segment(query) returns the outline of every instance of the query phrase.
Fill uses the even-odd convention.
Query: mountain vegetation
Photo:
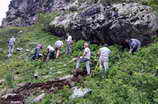
[[[109,68],[104,79],[103,77],[102,79],[98,65],[97,67],[98,60],[97,51],[101,46],[95,44],[91,44],[90,48],[92,52],[92,58],[91,65],[92,75],[83,77],[79,82],[74,82],[74,86],[77,86],[83,88],[88,88],[93,89],[91,93],[82,98],[70,99],[69,96],[73,93],[71,87],[67,85],[63,88],[55,92],[51,92],[43,91],[39,89],[30,91],[29,96],[25,96],[25,104],[157,104],[158,102],[158,38],[156,33],[152,38],[152,43],[142,47],[140,51],[132,55],[128,53],[128,50],[122,51],[120,45],[115,44],[107,47],[111,49],[112,53],[110,56],[109,64]],[[32,83],[44,83],[48,81],[68,75],[72,74],[75,69],[75,61],[70,61],[75,57],[81,55],[83,50],[83,44],[84,40],[75,41],[73,45],[73,52],[71,56],[65,55],[65,50],[66,44],[62,50],[62,55],[60,58],[51,60],[47,62],[43,62],[42,60],[34,61],[31,60],[31,56],[33,55],[35,46],[39,43],[44,45],[44,50],[43,48],[42,53],[46,53],[46,47],[51,44],[52,46],[58,39],[64,40],[47,31],[47,24],[57,16],[61,13],[58,12],[51,13],[40,13],[37,15],[39,18],[38,23],[27,27],[20,27],[12,26],[0,29],[0,79],[5,81],[2,83],[0,83],[0,104],[11,104],[9,103],[4,103],[1,97],[7,93],[14,92],[13,90],[15,90],[21,87],[21,84]],[[10,58],[7,58],[7,40],[12,36],[16,36],[16,41],[15,48],[23,48],[22,52],[15,49],[14,55]],[[152,7],[156,10],[158,10],[158,2],[155,0],[137,0],[143,2],[143,3]],[[32,100],[42,93],[46,93],[46,95],[41,101],[36,103]],[[123,2],[126,0],[114,0],[117,2]],[[82,64],[80,69],[85,70],[84,65]],[[38,77],[33,76],[37,73]],[[98,2],[98,0],[93,0],[94,2]],[[106,1],[104,0],[100,0],[99,2]],[[132,1],[136,2],[136,0]]]

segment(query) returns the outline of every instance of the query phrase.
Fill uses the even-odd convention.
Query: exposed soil
[[[86,72],[84,71],[82,71],[78,69],[73,72],[73,77],[69,78],[63,79],[58,78],[54,80],[41,83],[27,83],[23,86],[17,89],[13,90],[13,92],[9,94],[8,95],[7,97],[2,96],[0,98],[0,104],[25,104],[24,100],[28,97],[35,94],[41,93],[45,92],[43,93],[55,93],[55,92],[64,88],[64,86],[69,86],[70,88],[72,87],[74,83],[79,82],[81,82],[81,80],[85,75],[86,77]],[[4,95],[6,96],[6,95],[8,94]]]

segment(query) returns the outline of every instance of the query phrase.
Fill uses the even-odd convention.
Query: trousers
[[[88,76],[90,73],[90,60],[86,58],[79,58],[77,61],[76,65],[76,69],[78,69],[80,66],[80,62],[82,62],[86,63],[86,68]]]

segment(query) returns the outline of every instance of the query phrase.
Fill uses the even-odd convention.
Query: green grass
[[[127,52],[128,51],[121,52],[119,46],[116,45],[108,47],[112,50],[109,63],[110,68],[108,71],[105,79],[102,79],[98,71],[94,71],[95,66],[99,58],[96,55],[99,46],[95,45],[91,45],[92,57],[92,71],[95,72],[93,76],[84,78],[83,83],[78,83],[75,85],[82,87],[87,87],[92,89],[92,93],[82,98],[73,99],[69,99],[70,94],[71,96],[72,91],[67,87],[53,94],[49,94],[38,104],[100,104],[154,104],[158,103],[158,46],[157,37],[155,37],[155,42],[149,45],[142,48],[139,52],[132,55]],[[31,55],[33,54],[36,44],[40,43],[44,45],[44,49],[50,44],[53,45],[55,41],[60,38],[54,36],[50,33],[43,31],[43,25],[40,25],[45,23],[44,19],[38,24],[33,26],[27,27],[11,27],[3,29],[0,29],[0,42],[1,44],[0,48],[4,48],[3,52],[0,52],[0,79],[6,79],[7,84],[0,85],[0,90],[9,86],[12,87],[16,87],[16,84],[23,82],[44,82],[52,79],[58,77],[70,74],[73,69],[74,71],[75,63],[67,64],[74,57],[81,55],[82,47],[84,41],[75,42],[74,47],[73,54],[72,56],[68,56],[64,54],[65,47],[62,51],[63,52],[62,56],[58,59],[52,60],[46,63],[39,61],[31,61]],[[13,57],[9,59],[6,59],[7,51],[7,42],[6,42],[11,35],[15,35],[17,39],[16,43],[16,47],[23,48],[31,50],[31,52],[16,52],[15,50]],[[36,73],[40,76],[37,80],[32,76]],[[31,100],[35,95],[28,97],[28,102],[31,104]],[[22,34],[18,32],[22,30]],[[12,76],[15,78],[12,81]],[[41,50],[43,52],[46,50]]]
[[[110,68],[107,75],[105,79],[101,79],[99,72],[95,72],[94,76],[85,78],[83,84],[76,84],[79,86],[84,86],[93,89],[92,94],[87,95],[85,98],[72,99],[68,99],[69,95],[71,95],[71,91],[67,88],[57,92],[58,93],[47,95],[45,98],[40,104],[51,104],[48,102],[58,103],[62,102],[66,104],[95,104],[99,102],[99,104],[125,104],[129,103],[134,104],[157,103],[158,79],[157,77],[158,73],[158,53],[157,55],[158,49],[158,43],[156,42],[147,46],[142,48],[139,52],[132,55],[126,51],[122,53],[119,49],[120,47],[116,45],[114,46],[109,46],[112,51],[112,55],[110,57]],[[33,54],[33,50],[31,53],[23,52],[19,53],[15,52],[13,57],[9,59],[4,59],[4,56],[6,56],[7,48],[5,48],[5,42],[9,36],[5,36],[7,37],[2,40],[4,43],[3,47],[5,52],[0,53],[1,59],[0,61],[1,65],[0,70],[0,74],[1,78],[5,78],[8,72],[12,71],[14,76],[18,78],[11,83],[17,84],[23,82],[42,82],[58,77],[70,74],[73,69],[74,69],[75,63],[70,64],[66,65],[73,57],[77,56],[80,52],[79,52],[82,48],[83,41],[80,41],[74,44],[74,49],[73,56],[67,56],[64,54],[59,58],[45,63],[38,61],[31,61],[30,58],[31,54]],[[16,34],[17,40],[16,47],[21,47],[32,50],[38,42],[44,44],[45,49],[49,44],[53,45],[58,38],[49,33],[47,33],[42,30],[40,25],[34,25],[36,26],[29,27],[24,29],[22,28],[16,28],[20,30],[26,31],[20,35]],[[93,50],[93,54],[92,59],[95,60],[91,63],[96,63],[97,59],[96,52],[99,47],[95,45],[91,45],[91,50]],[[39,79],[34,79],[33,74],[38,72],[39,76]],[[1,88],[7,87],[6,85],[2,85]],[[92,70],[96,66],[93,64]],[[16,75],[17,72],[21,74]],[[8,30],[5,28],[5,32]],[[4,30],[0,31],[4,32]],[[10,79],[7,81],[11,81]],[[63,52],[64,53],[64,49]]]

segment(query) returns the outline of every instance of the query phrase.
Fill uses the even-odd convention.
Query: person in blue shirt
[[[41,56],[40,51],[43,47],[43,45],[42,44],[38,44],[35,49],[35,52],[33,56],[32,55],[32,60],[35,60],[40,58]]]
[[[129,45],[130,51],[129,49],[129,53],[133,53],[138,51],[140,49],[141,45],[141,41],[137,39],[128,39],[124,41]]]

